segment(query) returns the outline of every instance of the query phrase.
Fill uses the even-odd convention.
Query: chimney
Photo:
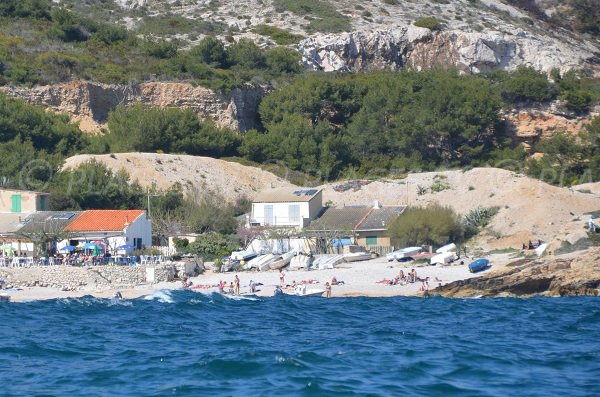
[[[380,209],[381,207],[381,206],[378,200],[375,200],[374,202],[373,209]]]

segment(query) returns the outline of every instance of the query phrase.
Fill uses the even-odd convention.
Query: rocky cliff
[[[518,30],[513,34],[492,31],[484,33],[477,32],[453,31],[434,32],[428,29],[411,26],[367,32],[361,31],[339,34],[319,35],[305,39],[299,43],[303,65],[314,70],[356,72],[374,70],[398,70],[404,68],[419,70],[429,69],[435,67],[453,67],[466,72],[477,73],[488,72],[495,69],[514,70],[521,65],[531,66],[539,70],[547,72],[555,68],[564,71],[572,69],[589,68],[597,71],[595,47],[584,43],[574,45],[568,41],[560,41],[550,37],[533,37],[525,30]]]
[[[584,252],[580,252],[563,257],[549,257],[532,261],[520,260],[498,272],[493,272],[485,276],[454,282],[438,288],[432,291],[430,295],[440,295],[448,297],[497,296],[528,296],[541,294],[552,296],[591,295],[597,296],[600,292],[600,248],[596,247]]]
[[[29,88],[9,86],[0,88],[4,92],[23,99],[32,104],[43,106],[58,112],[68,113],[80,122],[82,129],[90,131],[98,130],[107,120],[108,114],[120,105],[126,106],[137,102],[152,106],[192,108],[202,119],[212,120],[219,126],[241,131],[256,127],[258,122],[257,111],[260,100],[265,94],[265,90],[260,87],[249,86],[241,89],[235,89],[228,95],[220,94],[206,88],[194,86],[188,83],[168,83],[158,82],[134,83],[127,85],[111,85],[80,81],[73,81],[67,83]]]

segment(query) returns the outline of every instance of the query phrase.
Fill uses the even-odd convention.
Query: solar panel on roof
[[[68,220],[72,218],[75,214],[73,213],[60,213],[62,214],[57,214],[52,216],[51,219],[56,220]]]
[[[317,191],[316,189],[310,189],[312,190],[307,190],[305,191],[305,195],[310,196],[314,195]]]

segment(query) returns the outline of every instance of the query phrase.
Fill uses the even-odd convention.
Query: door
[[[19,194],[13,194],[12,197],[12,212],[15,213],[20,213],[21,211],[21,195]]]
[[[271,225],[274,223],[273,214],[273,206],[271,205],[265,205],[264,208],[264,217],[265,219],[264,224],[267,225]]]

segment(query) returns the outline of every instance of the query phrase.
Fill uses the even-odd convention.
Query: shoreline
[[[492,268],[482,273],[469,273],[467,265],[473,258],[463,258],[465,265],[411,265],[411,263],[389,262],[383,257],[361,262],[346,263],[336,269],[316,270],[284,270],[285,284],[299,283],[313,279],[313,284],[307,284],[307,288],[325,289],[325,282],[331,282],[333,276],[344,285],[332,285],[332,297],[359,297],[424,296],[424,292],[420,291],[421,281],[402,285],[388,285],[376,282],[381,280],[394,278],[402,269],[405,274],[414,268],[419,278],[429,277],[429,290],[458,281],[482,276],[502,269],[511,260],[508,254],[492,255]],[[64,291],[58,288],[37,286],[23,287],[19,290],[0,290],[0,292],[9,295],[12,302],[67,298],[75,298],[89,295],[99,298],[111,298],[116,291],[120,291],[124,299],[133,299],[153,294],[160,290],[175,290],[183,288],[181,280],[154,284],[144,283],[126,286],[110,285],[106,286],[90,285],[83,286],[73,291]],[[260,284],[254,295],[264,297],[273,296],[275,288],[279,283],[279,271],[257,272],[239,272],[217,273],[207,271],[201,275],[189,278],[192,285],[189,289],[199,293],[208,293],[217,292],[220,279],[226,284],[226,292],[236,273],[240,279],[240,295],[248,295],[250,280]]]

